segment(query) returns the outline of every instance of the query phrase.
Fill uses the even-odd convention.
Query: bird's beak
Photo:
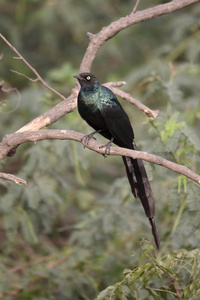
[[[83,78],[79,75],[74,75],[73,77],[77,79],[81,79]]]

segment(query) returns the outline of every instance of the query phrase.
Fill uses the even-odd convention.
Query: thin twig
[[[26,180],[20,178],[14,175],[6,173],[0,173],[0,177],[1,179],[5,179],[15,183],[18,184],[22,184],[27,185],[27,184]]]
[[[172,280],[173,285],[176,292],[176,294],[179,300],[182,300],[182,298],[179,291],[176,281]]]
[[[134,105],[140,110],[144,112],[148,117],[151,117],[156,118],[158,116],[159,112],[159,110],[152,110],[146,106],[138,100],[132,97],[130,94],[118,89],[112,85],[114,84],[112,83],[106,83],[104,85],[110,88],[115,94],[124,99],[130,103]]]
[[[132,12],[133,15],[136,11],[139,4],[140,0],[137,0]]]
[[[19,71],[13,70],[11,69],[10,71],[24,77],[30,81],[33,82],[37,82],[39,80],[38,77],[34,79],[31,78],[22,73],[18,72]]]
[[[111,87],[120,87],[126,84],[126,82],[124,81],[121,81],[117,82],[108,82],[101,84],[110,88]]]
[[[36,79],[31,79],[25,75],[16,71],[11,71],[14,72],[25,77],[34,82],[37,81],[39,81],[47,88],[60,97],[61,99],[66,100],[66,98],[61,94],[54,89],[46,83],[36,70],[29,64],[26,60],[18,51],[4,36],[0,33],[0,36],[6,43],[18,56],[19,57],[13,57],[16,59],[21,59],[28,67],[36,76]]]
[[[9,93],[7,94],[14,92],[18,93],[17,94],[17,102],[14,108],[8,111],[1,111],[0,114],[9,114],[15,111],[18,107],[21,101],[21,95],[18,89],[16,88],[7,88],[7,89],[2,87],[4,82],[2,82],[4,81],[0,82],[0,90],[4,93]]]
[[[43,263],[44,262],[51,260],[53,257],[54,259],[54,255],[50,255],[42,257],[41,257],[31,261],[27,263],[22,263],[24,264],[17,265],[9,269],[10,274],[11,273],[15,273],[20,271],[24,271],[23,270],[30,267],[31,266]]]

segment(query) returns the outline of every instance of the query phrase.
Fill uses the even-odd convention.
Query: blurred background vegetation
[[[150,228],[139,201],[132,197],[121,159],[117,157],[108,157],[105,161],[102,156],[86,149],[80,144],[70,141],[45,141],[35,144],[26,144],[18,148],[16,157],[1,161],[0,171],[15,174],[27,180],[28,186],[19,186],[1,179],[0,184],[0,299],[32,299],[37,300],[56,299],[178,299],[200,299],[200,250],[200,190],[198,185],[186,178],[161,167],[145,163],[148,172],[156,202],[156,220],[161,239],[161,250],[159,254],[155,252]],[[160,113],[156,120],[149,119],[134,107],[120,99],[131,120],[139,149],[153,153],[187,166],[198,174],[200,169],[200,134],[200,6],[196,4],[171,14],[138,24],[123,31],[106,43],[97,55],[92,71],[101,82],[123,80],[128,82],[123,88],[152,109],[159,109]],[[113,21],[130,13],[135,3],[131,0],[85,0],[48,0],[44,1],[34,0],[24,1],[0,0],[0,28],[2,33],[53,88],[68,96],[75,83],[73,75],[78,73],[78,68],[88,44],[87,32],[95,33]],[[12,59],[16,54],[0,39],[0,54],[4,54],[0,62],[0,81],[4,81],[4,88],[17,88],[20,92],[20,100],[15,92],[7,94],[1,91],[0,112],[1,140],[5,134],[12,133],[31,120],[49,109],[61,100],[37,83],[33,83],[9,70],[13,69],[34,78],[33,74],[21,61]],[[76,110],[51,126],[51,128],[76,130],[88,134],[92,130],[79,116]],[[140,10],[168,1],[150,0],[139,3]]]

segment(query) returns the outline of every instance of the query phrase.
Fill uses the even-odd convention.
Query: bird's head
[[[93,86],[94,84],[97,80],[95,76],[93,74],[89,73],[81,73],[77,75],[72,76],[75,78],[77,78],[81,86]]]

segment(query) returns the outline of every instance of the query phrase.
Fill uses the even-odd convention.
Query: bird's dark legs
[[[110,141],[106,144],[102,146],[98,147],[100,148],[104,148],[105,146],[105,149],[104,158],[108,157],[106,156],[110,154],[110,148],[112,143],[114,139],[114,137],[112,137]]]
[[[95,131],[89,134],[84,136],[81,140],[82,143],[84,147],[85,149],[85,147],[89,142],[91,138],[94,138],[94,135],[97,133],[99,133],[103,131],[104,130],[98,130],[96,131]],[[112,137],[110,141],[106,144],[99,147],[100,148],[104,148],[105,146],[105,151],[104,156],[106,159],[107,155],[111,154],[110,153],[110,148],[112,143],[114,139],[114,137]]]
[[[103,130],[98,130],[96,131],[95,131],[89,134],[84,136],[81,140],[82,143],[84,147],[85,149],[85,147],[89,142],[91,138],[93,138],[96,133],[99,133]]]

